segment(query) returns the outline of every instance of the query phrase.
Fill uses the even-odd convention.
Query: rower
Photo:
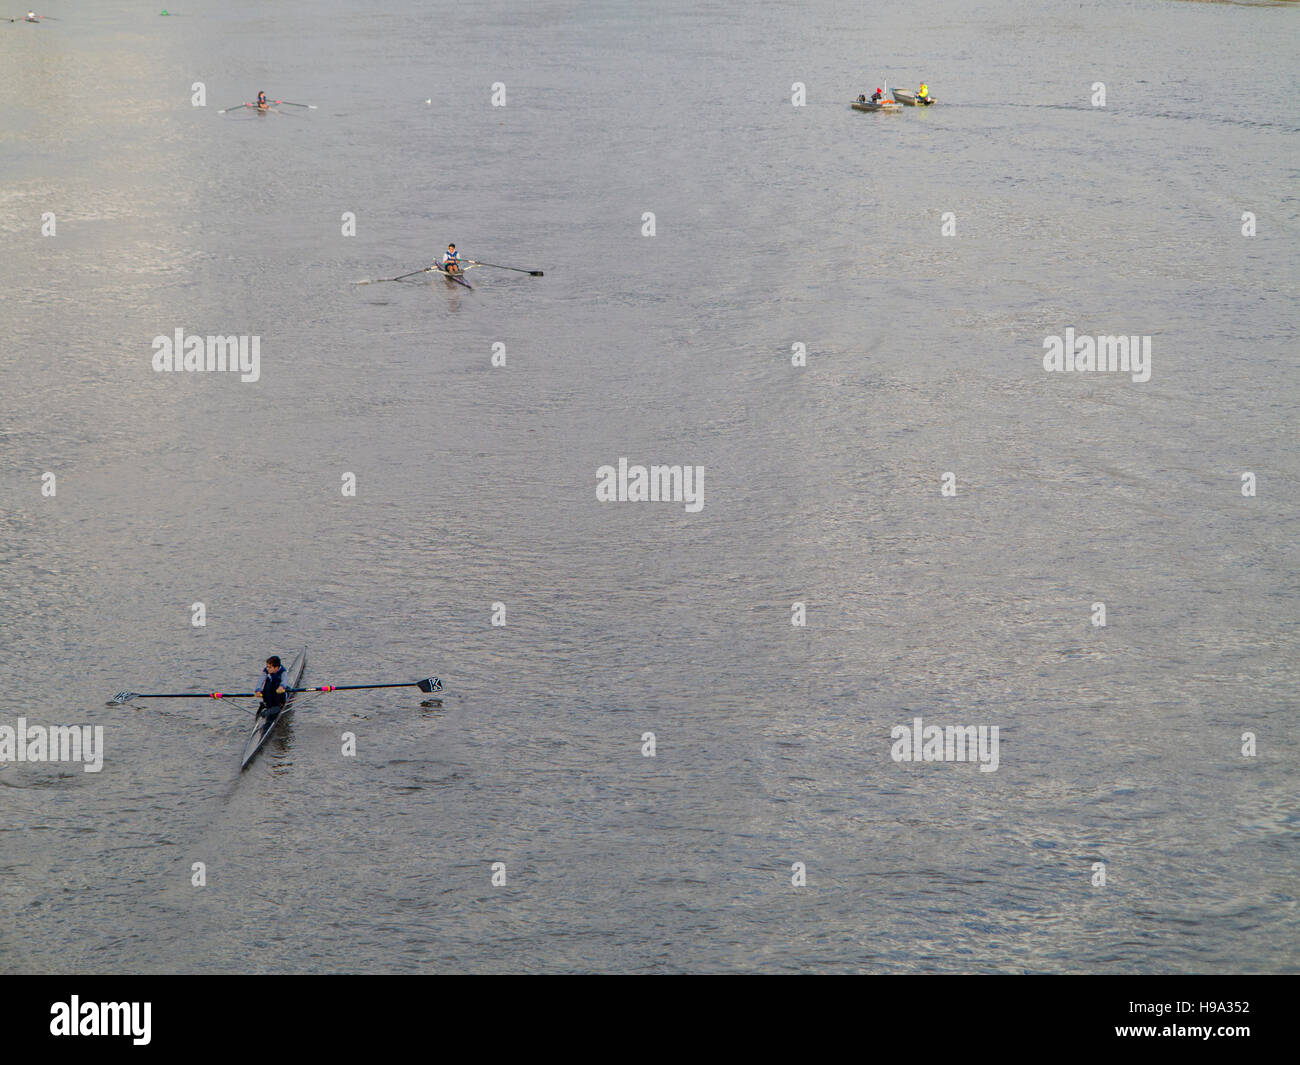
[[[460,273],[462,260],[458,254],[454,243],[450,243],[440,261],[440,265],[442,270],[447,273]]]
[[[267,110],[269,106],[267,97],[264,91],[260,91],[257,95],[257,100],[256,105],[259,110]]]
[[[925,83],[921,83],[917,95],[919,100],[924,100],[928,99],[928,85]]]
[[[278,655],[272,655],[267,660],[254,693],[260,695],[262,703],[258,710],[259,715],[264,714],[270,720],[274,718],[284,706],[286,701],[285,674],[286,672]]]

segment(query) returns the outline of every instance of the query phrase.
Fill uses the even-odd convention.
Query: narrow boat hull
[[[296,695],[288,694],[284,705],[274,717],[268,718],[264,715],[259,715],[245,747],[241,764],[241,770],[246,768],[282,721],[292,713]],[[285,675],[289,682],[286,687],[296,688],[301,686],[307,663],[307,653],[305,648],[296,654],[286,668]]]
[[[437,271],[441,274],[449,284],[456,284],[472,290],[472,286],[463,277],[463,270],[454,272],[438,267]]]
[[[901,105],[893,101],[884,101],[877,103],[861,103],[853,100],[851,107],[855,110],[866,112],[888,112],[901,111]]]

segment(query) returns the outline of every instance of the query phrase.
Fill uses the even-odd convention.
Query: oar
[[[110,702],[116,704],[120,704],[137,699],[148,698],[209,698],[213,699],[236,698],[253,698],[260,697],[260,692],[246,692],[228,693],[222,692],[148,693],[120,692],[115,695]]]
[[[437,269],[435,265],[414,271],[407,274],[392,278],[372,279],[368,279],[352,282],[358,285],[363,285],[382,282],[393,282],[397,281],[426,272]]]
[[[235,110],[236,109],[241,109],[253,106],[252,104],[246,103],[242,103],[242,104],[219,110],[217,113],[220,114]]]
[[[441,691],[442,685],[439,678],[427,678],[412,682],[358,685],[326,685],[317,687],[287,688],[285,693],[318,692],[406,687],[414,686],[426,693]],[[146,693],[120,692],[110,701],[116,705],[137,699],[154,698],[209,698],[213,699],[254,698],[260,697],[261,692],[248,692],[228,693],[222,692]]]
[[[504,266],[478,261],[474,261],[477,265],[525,273],[531,276],[544,276],[543,270],[534,270]]]
[[[435,677],[423,679],[413,682],[353,685],[327,685],[316,687],[289,689],[294,692],[329,692],[345,690],[364,690],[415,686],[425,693],[430,693],[444,690],[440,679]]]
[[[318,109],[316,105],[297,103],[281,100],[276,100],[275,103],[308,108],[311,109]]]

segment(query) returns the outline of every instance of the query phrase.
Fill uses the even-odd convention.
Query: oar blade
[[[417,686],[422,692],[427,693],[437,692],[443,690],[443,686],[439,678],[428,678],[417,681]]]

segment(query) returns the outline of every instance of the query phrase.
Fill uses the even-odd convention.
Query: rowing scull
[[[264,113],[269,110],[281,114],[285,113],[270,105],[281,105],[292,106],[310,109],[318,109],[316,105],[291,102],[292,101],[276,100],[267,100],[265,106],[255,102],[247,102],[218,110],[217,114],[221,114],[242,109],[249,109]]]
[[[285,676],[292,679],[286,687],[285,703],[273,712],[264,706],[257,713],[253,730],[245,746],[241,764],[241,770],[247,767],[282,719],[286,719],[292,711],[297,692],[300,688],[307,662],[307,653],[305,648],[294,657],[285,672]]]
[[[441,692],[444,688],[439,678],[432,677],[410,682],[392,682],[371,684],[327,685],[303,688],[300,684],[306,668],[307,653],[304,648],[293,659],[285,671],[285,676],[292,679],[292,685],[286,685],[286,701],[276,714],[268,718],[260,709],[255,715],[257,720],[245,746],[240,769],[246,768],[269,737],[281,719],[285,718],[292,712],[295,696],[302,693],[328,693],[338,691],[414,687],[425,693]],[[196,692],[140,693],[124,691],[116,694],[110,702],[119,705],[138,699],[183,698],[238,699],[259,697],[260,692]]]
[[[450,281],[457,281],[468,288],[473,288],[468,283],[454,274],[444,269],[440,263],[391,278],[362,279],[352,283],[358,285],[365,285],[384,282],[397,282],[429,272],[439,272]],[[521,268],[512,267],[471,260],[460,260],[461,270],[481,266],[510,271],[525,273],[530,276],[543,277],[545,272],[539,269]]]

